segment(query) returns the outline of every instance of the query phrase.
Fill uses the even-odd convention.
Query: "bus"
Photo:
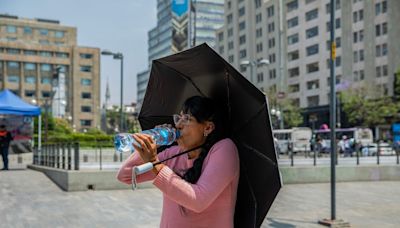
[[[312,135],[312,131],[310,128],[306,127],[297,127],[299,128],[283,129],[274,129],[273,131],[274,137],[277,141],[277,145],[276,145],[279,152],[279,153],[284,154],[288,154],[290,145],[292,142],[292,148],[294,153],[301,152],[309,151],[310,149],[310,142]]]
[[[373,143],[373,133],[371,129],[367,128],[357,127],[353,127],[355,128],[339,128],[335,129],[336,134],[336,138],[337,140],[341,140],[344,134],[348,137],[346,138],[352,139],[362,147],[369,145]],[[325,140],[325,144],[329,150],[331,146],[330,144],[331,140],[330,139],[330,129],[320,129],[318,130],[314,130],[314,133],[316,137]]]

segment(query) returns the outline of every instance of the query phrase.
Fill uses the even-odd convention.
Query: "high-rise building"
[[[325,113],[321,117],[327,117],[329,100],[330,82],[329,60],[330,56],[330,0],[257,0],[251,1],[237,0],[225,0],[225,24],[217,33],[217,45],[216,50],[245,75],[262,91],[274,90],[278,95],[288,97],[298,106],[306,109],[305,121],[309,113]],[[394,74],[400,67],[400,43],[396,40],[400,35],[400,26],[396,26],[400,19],[398,12],[400,8],[400,1],[394,0],[378,0],[374,1],[352,0],[336,0],[335,23],[335,33],[337,50],[335,65],[337,89],[342,90],[353,87],[359,87],[365,85],[374,86],[381,96],[393,95],[393,88]],[[267,66],[258,64],[262,59],[270,61]],[[250,67],[243,67],[244,61],[249,61],[254,64]]]
[[[224,0],[157,0],[157,26],[148,32],[148,55],[149,66],[146,70],[137,74],[137,100],[139,110],[144,97],[149,77],[151,64],[152,60],[160,58],[186,49],[190,47],[198,45],[205,42],[209,44],[211,47],[215,47],[215,31],[223,25],[224,4]]]
[[[44,19],[27,19],[9,15],[0,15],[0,89],[9,89],[28,102],[37,104],[50,111],[56,117],[67,119],[75,129],[80,130],[99,127],[100,121],[100,77],[99,56],[100,50],[96,48],[84,47],[77,46],[77,28],[61,25],[59,21]]]

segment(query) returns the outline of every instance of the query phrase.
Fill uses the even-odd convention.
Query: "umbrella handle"
[[[136,178],[138,174],[139,175],[147,172],[153,169],[154,166],[152,162],[149,162],[138,166],[134,166],[132,169],[132,190],[135,190],[137,187],[137,182]]]

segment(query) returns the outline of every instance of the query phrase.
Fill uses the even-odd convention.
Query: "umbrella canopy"
[[[150,78],[139,117],[140,123],[143,129],[148,129],[163,123],[173,123],[171,115],[179,113],[185,100],[192,96],[199,95],[209,97],[216,101],[224,111],[227,122],[229,136],[235,143],[239,151],[241,169],[235,215],[235,227],[260,227],[281,186],[281,181],[275,151],[268,107],[264,94],[255,87],[234,68],[206,44],[202,44],[186,51],[153,61]]]
[[[27,103],[20,98],[9,90],[5,89],[4,91],[0,92],[0,114],[20,115],[33,116],[37,116],[41,114],[40,109],[41,108]]]

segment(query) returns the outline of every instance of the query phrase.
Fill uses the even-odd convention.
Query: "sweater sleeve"
[[[213,146],[203,164],[203,170],[201,176],[195,185],[187,182],[177,175],[167,166],[163,167],[159,173],[155,178],[153,184],[157,187],[169,198],[179,204],[197,213],[201,212],[210,206],[212,203],[231,182],[236,175],[239,175],[239,158],[236,146],[234,144],[230,139],[224,139]]]

